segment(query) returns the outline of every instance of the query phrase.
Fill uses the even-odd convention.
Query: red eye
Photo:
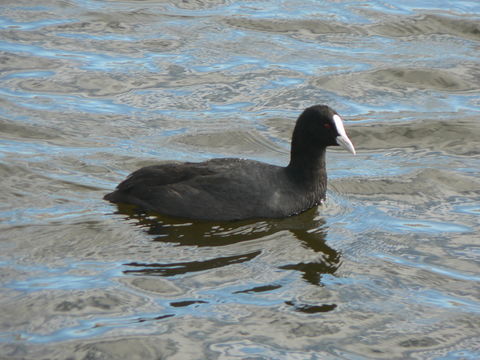
[[[324,128],[329,129],[331,128],[331,125],[329,123],[325,123],[324,126]]]

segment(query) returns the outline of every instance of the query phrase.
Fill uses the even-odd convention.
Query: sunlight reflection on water
[[[119,351],[128,359],[146,350],[155,358],[235,358],[256,357],[264,359],[367,358],[477,358],[479,339],[478,262],[480,253],[475,236],[479,230],[478,73],[479,5],[476,1],[330,2],[285,0],[279,1],[209,1],[159,2],[74,0],[65,2],[5,2],[0,20],[0,175],[1,179],[0,238],[2,278],[0,352],[12,358],[68,357],[74,354],[79,358],[112,357]],[[327,204],[290,218],[239,223],[198,223],[113,207],[100,199],[124,177],[139,167],[169,160],[198,161],[213,157],[243,157],[286,165],[292,125],[302,108],[316,103],[328,103],[342,115],[358,153],[355,158],[333,148],[328,154],[329,190]]]

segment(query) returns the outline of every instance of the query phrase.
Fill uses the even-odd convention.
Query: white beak
[[[345,135],[336,137],[337,144],[339,145],[350,152],[355,155],[356,153],[356,152],[352,143],[349,138]]]
[[[344,128],[342,119],[337,115],[335,114],[333,117],[334,122],[336,126],[339,136],[336,137],[337,144],[341,146],[350,152],[355,155],[356,153],[355,149],[351,141],[348,137],[346,133]]]

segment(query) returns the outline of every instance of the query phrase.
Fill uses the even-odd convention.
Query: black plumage
[[[171,163],[144,167],[132,173],[111,193],[106,195],[105,199],[115,203],[133,204],[145,210],[149,210],[170,216],[206,220],[236,220],[252,218],[280,218],[300,213],[320,203],[325,199],[327,180],[325,161],[326,147],[341,145],[355,154],[353,146],[346,134],[341,119],[337,113],[326,105],[317,105],[306,109],[298,118],[292,138],[290,163],[285,167],[277,166],[257,161],[231,158],[214,159],[203,162]]]

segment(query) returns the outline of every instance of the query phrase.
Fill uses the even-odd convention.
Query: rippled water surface
[[[3,0],[0,6],[0,285],[0,359],[138,359],[480,359],[480,249],[479,245],[480,185],[480,3],[476,1],[301,1],[187,1]],[[101,198],[130,172],[145,165],[172,160],[200,161],[213,157],[243,157],[279,164],[288,163],[290,133],[302,108],[324,102],[342,114],[358,155],[335,149],[328,150],[329,191],[327,204],[287,219],[224,223],[192,222],[118,208]]]

